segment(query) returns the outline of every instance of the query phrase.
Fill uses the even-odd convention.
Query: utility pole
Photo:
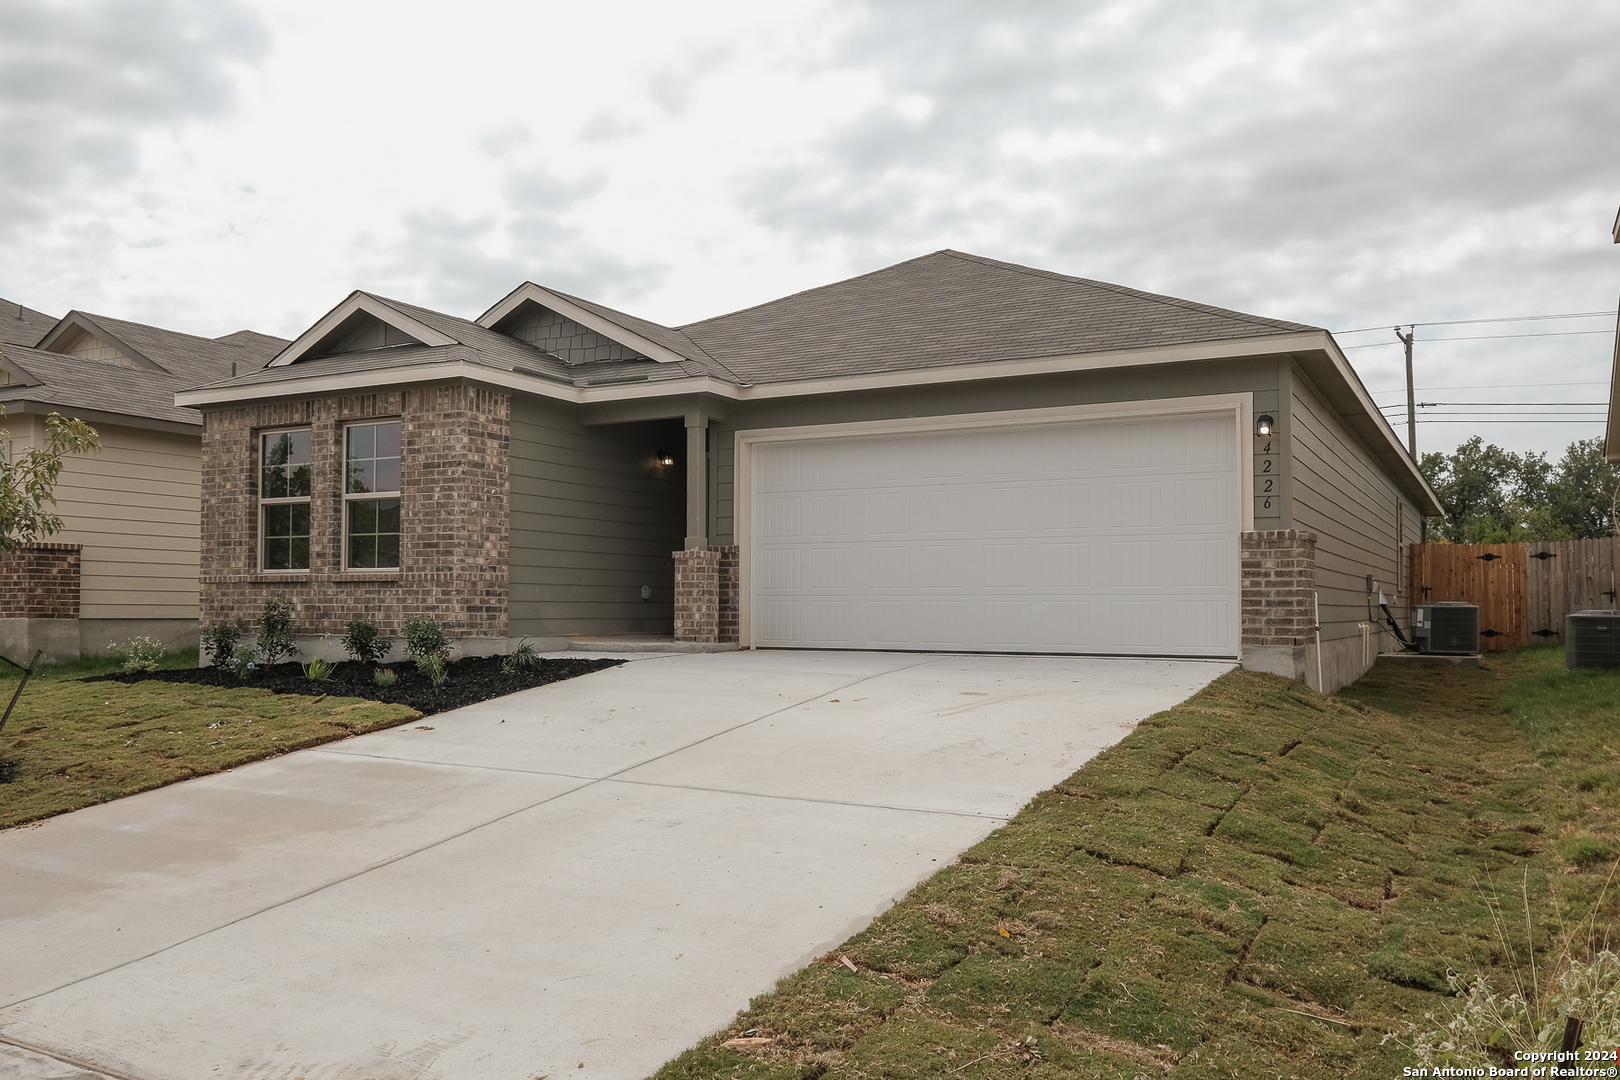
[[[1409,453],[1414,463],[1417,462],[1415,431],[1415,399],[1413,365],[1413,344],[1415,337],[1415,325],[1409,327],[1407,333],[1402,334],[1398,327],[1392,329],[1405,348]]]

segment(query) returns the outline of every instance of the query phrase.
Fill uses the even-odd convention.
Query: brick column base
[[[1314,643],[1315,624],[1314,601],[1317,534],[1302,530],[1266,530],[1241,533],[1241,654],[1243,667],[1301,680],[1307,677],[1308,648]]]
[[[740,561],[739,548],[734,545],[710,548],[719,555],[718,576],[718,641],[725,643],[736,643],[740,641]]]
[[[674,636],[677,641],[716,643],[720,641],[719,632],[720,589],[719,583],[721,556],[716,549],[673,551],[675,588],[674,609]]]

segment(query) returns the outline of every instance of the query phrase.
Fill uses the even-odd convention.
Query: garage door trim
[[[1181,415],[1233,415],[1236,444],[1233,462],[1237,471],[1240,529],[1253,530],[1253,469],[1247,465],[1253,453],[1253,395],[1245,393],[1078,405],[1047,408],[742,430],[735,432],[734,530],[739,552],[739,598],[740,640],[744,647],[752,647],[752,578],[753,449],[757,444],[913,433],[935,433],[1004,427],[1023,428],[1088,421],[1159,419]]]

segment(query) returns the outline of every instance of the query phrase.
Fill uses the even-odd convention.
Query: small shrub
[[[375,684],[381,687],[389,687],[394,685],[397,679],[396,673],[391,668],[378,668],[373,675],[373,680]]]
[[[424,615],[419,614],[411,617],[404,625],[403,634],[407,652],[420,668],[423,657],[436,656],[447,661],[449,650],[449,641],[434,620]]]
[[[310,681],[319,683],[329,681],[332,676],[332,665],[321,658],[317,657],[311,659],[303,668],[304,674]]]
[[[449,680],[448,663],[444,657],[436,653],[430,653],[418,658],[416,663],[419,671],[425,673],[434,687],[444,686]]]
[[[345,625],[345,633],[342,639],[343,648],[356,661],[362,663],[377,663],[387,654],[391,646],[390,639],[383,637],[375,624],[367,620],[350,620]]]
[[[156,671],[166,652],[162,645],[149,636],[138,636],[125,643],[116,643],[108,647],[108,652],[114,659],[119,660],[125,673],[143,673]]]
[[[511,674],[539,667],[541,660],[533,645],[525,637],[501,662],[501,668],[504,673]]]
[[[209,657],[214,665],[222,664],[234,654],[242,636],[247,630],[246,620],[237,619],[228,621],[222,620],[205,629],[202,635],[201,646],[205,655]]]
[[[258,649],[263,664],[270,665],[292,656],[298,651],[292,627],[292,604],[286,596],[276,596],[267,600],[257,624],[258,628]]]
[[[238,647],[222,665],[240,681],[245,682],[256,675],[261,663],[261,655],[258,650],[250,647]]]
[[[1620,1041],[1620,956],[1605,950],[1588,962],[1570,961],[1552,987],[1552,992],[1531,1003],[1523,993],[1501,994],[1478,975],[1471,984],[1454,974],[1449,977],[1455,998],[1455,1014],[1444,1027],[1417,1033],[1415,1024],[1409,1027],[1410,1045],[1420,1063],[1432,1071],[1438,1066],[1479,1068],[1529,1063],[1517,1056],[1530,1053],[1555,1054],[1560,1050],[1567,1015],[1585,1019],[1583,1037],[1586,1047],[1611,1047]]]

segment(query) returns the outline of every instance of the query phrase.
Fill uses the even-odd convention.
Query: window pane
[[[346,432],[345,491],[349,494],[398,491],[400,483],[400,424],[396,422],[379,424],[359,424],[350,426]]]
[[[357,460],[350,458],[347,468],[348,475],[346,489],[347,493],[369,493],[376,490],[372,473],[374,462],[370,460]]]
[[[311,470],[308,464],[289,466],[289,473],[287,481],[287,495],[291,497],[308,497],[311,492]]]
[[[350,542],[349,564],[351,568],[373,568],[377,567],[376,558],[376,537],[372,535],[351,535]]]
[[[269,570],[309,569],[309,508],[306,503],[264,507],[264,569]]]
[[[400,543],[399,524],[400,499],[350,500],[348,504],[348,537],[347,566],[352,569],[398,568]]]
[[[395,422],[376,425],[376,457],[381,458],[396,458],[400,457],[401,435],[401,425]]]
[[[287,433],[284,437],[289,440],[291,447],[291,455],[289,459],[290,464],[308,464],[311,460],[311,432],[307,430],[301,430]]]
[[[358,458],[372,458],[376,456],[375,449],[375,425],[354,425],[347,428],[348,450],[348,455],[351,459]]]

